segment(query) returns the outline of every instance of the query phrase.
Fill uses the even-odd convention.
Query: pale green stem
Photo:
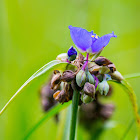
[[[136,120],[137,128],[138,136],[138,140],[140,140],[140,117],[138,113],[138,107],[136,99],[136,95],[135,95],[134,91],[130,85],[126,80],[123,80],[122,79],[121,84],[127,92],[130,98],[130,100],[132,104],[133,109]]]
[[[77,120],[78,108],[79,99],[80,93],[78,91],[74,90],[72,102],[72,111],[71,115],[70,130],[70,135],[69,140],[74,140],[75,138],[76,124]]]

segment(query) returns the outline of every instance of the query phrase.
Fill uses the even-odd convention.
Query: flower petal
[[[93,33],[93,31],[89,32],[85,29],[78,27],[72,27],[71,25],[69,26],[71,37],[74,43],[80,50],[85,51],[91,47],[92,43],[92,37],[91,37]]]
[[[112,33],[108,34],[105,35],[101,37],[95,41],[93,43],[91,47],[93,53],[99,52],[103,47],[107,46],[109,42],[111,37],[117,37],[116,34],[115,36],[113,31]]]

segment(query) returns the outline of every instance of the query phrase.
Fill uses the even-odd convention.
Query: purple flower
[[[68,56],[68,60],[71,61],[75,60],[76,56],[77,56],[77,52],[75,48],[73,48],[73,46],[68,50],[67,54]]]
[[[86,52],[95,53],[99,52],[103,47],[107,46],[109,42],[111,37],[116,37],[118,36],[114,35],[114,32],[113,32],[109,34],[103,35],[105,36],[100,37],[93,33],[93,31],[89,32],[85,29],[78,27],[72,27],[71,25],[69,26],[71,37],[74,43],[77,47],[79,49],[82,51]]]

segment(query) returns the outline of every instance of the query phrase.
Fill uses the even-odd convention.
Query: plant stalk
[[[76,125],[77,120],[78,108],[79,99],[80,93],[76,90],[74,90],[72,102],[72,111],[71,116],[70,129],[70,133],[69,140],[74,140],[75,139]]]

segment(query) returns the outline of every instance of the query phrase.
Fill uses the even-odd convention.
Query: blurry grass
[[[26,134],[28,135],[25,135],[24,139],[28,139],[32,133],[34,133],[36,130],[37,129],[39,128],[41,124],[45,121],[45,122],[58,113],[62,110],[67,107],[72,103],[70,102],[64,104],[63,105],[59,104],[58,104],[51,109],[43,116],[42,117],[32,128],[33,129],[29,130],[30,131]]]

